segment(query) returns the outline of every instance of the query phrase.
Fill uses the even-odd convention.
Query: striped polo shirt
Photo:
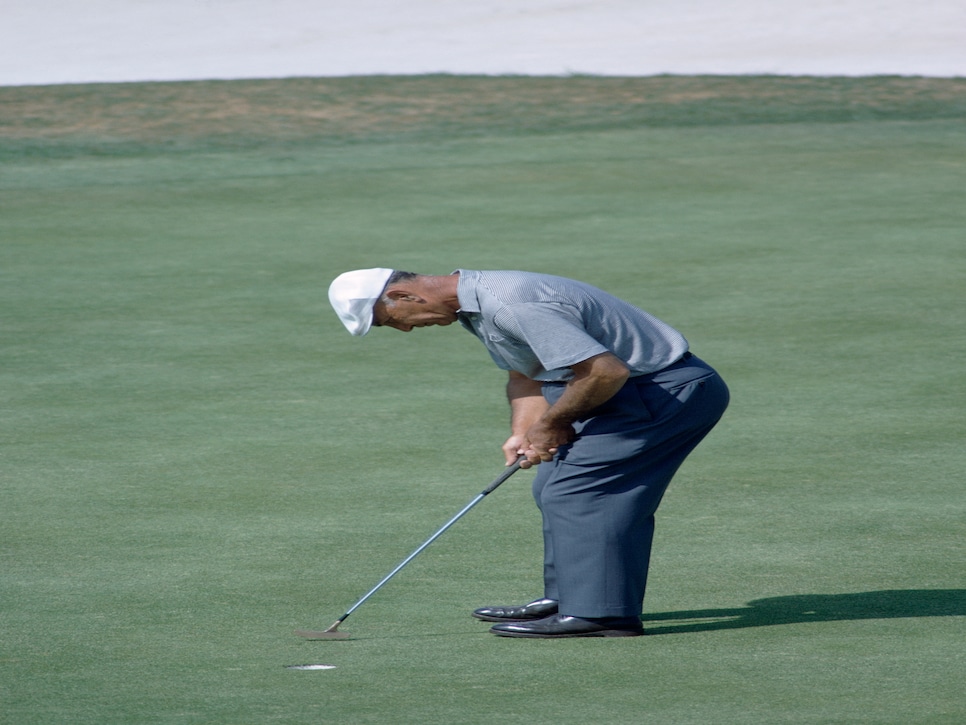
[[[504,370],[516,371],[534,380],[547,381],[566,381],[574,376],[570,366],[602,353],[610,352],[623,361],[634,376],[655,372],[680,359],[688,349],[688,342],[678,331],[650,314],[591,285],[552,275],[515,271],[477,271],[460,269],[458,286],[459,322],[482,341],[496,364]]]

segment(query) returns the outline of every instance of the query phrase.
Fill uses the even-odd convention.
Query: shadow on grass
[[[786,624],[871,619],[966,616],[966,590],[962,589],[922,590],[890,590],[828,595],[796,595],[753,600],[744,607],[727,609],[712,609],[645,614],[642,618],[648,635],[688,633]],[[655,622],[669,622],[654,626]]]

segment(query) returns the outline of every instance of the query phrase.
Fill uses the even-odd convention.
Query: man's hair
[[[387,281],[385,287],[400,282],[412,280],[419,276],[418,274],[400,270],[394,270]]]

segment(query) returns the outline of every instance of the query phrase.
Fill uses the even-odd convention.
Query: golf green
[[[966,717],[966,575],[963,481],[966,391],[966,203],[966,82],[916,79],[484,79],[444,77],[0,88],[0,528],[2,532],[0,710],[10,724],[199,723],[962,723]],[[540,524],[523,471],[499,488],[345,621],[346,641],[304,642],[292,630],[325,628],[500,473],[507,414],[502,377],[477,341],[457,327],[348,336],[327,305],[325,287],[341,271],[367,265],[443,274],[458,267],[540,270],[593,282],[674,324],[730,384],[733,402],[724,420],[681,469],[660,510],[642,638],[545,641],[496,638],[468,612],[481,605],[521,603],[540,594]]]

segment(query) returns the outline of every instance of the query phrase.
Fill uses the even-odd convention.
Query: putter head
[[[349,639],[349,633],[337,631],[339,626],[345,618],[345,617],[336,621],[330,627],[323,631],[305,630],[295,630],[296,635],[308,640],[320,640]]]
[[[296,635],[304,639],[312,641],[321,640],[344,640],[350,638],[350,634],[346,632],[336,631],[331,631],[301,630],[295,630]]]

